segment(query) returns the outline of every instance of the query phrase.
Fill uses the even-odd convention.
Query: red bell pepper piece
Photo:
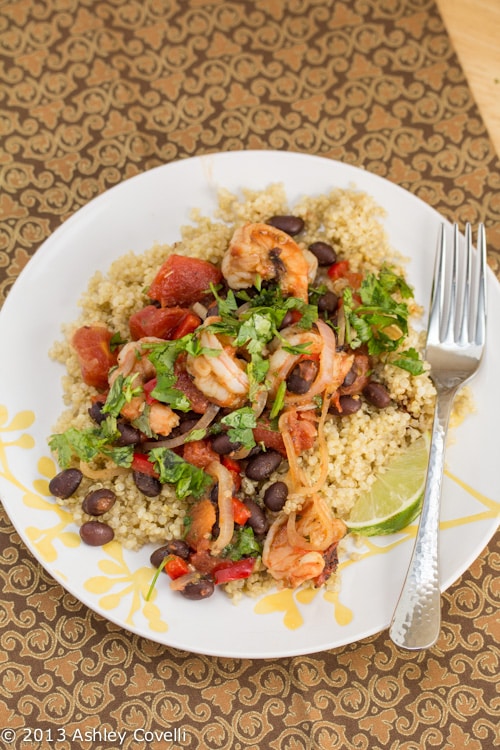
[[[350,269],[350,265],[348,260],[342,260],[334,263],[328,268],[327,273],[332,280],[336,280],[345,276]]]
[[[214,580],[216,584],[221,584],[240,579],[249,577],[253,571],[255,563],[255,558],[242,558],[242,559],[232,563],[226,567],[218,569],[214,571]]]
[[[148,459],[150,458],[146,454],[135,452],[133,458],[131,465],[132,470],[158,478],[159,475],[155,468],[153,463]]]
[[[235,497],[232,497],[233,512],[234,518],[234,522],[239,525],[244,525],[251,515],[251,511],[242,501]]]
[[[145,400],[148,405],[152,405],[153,403],[157,403],[157,400],[152,397],[151,394],[157,384],[157,378],[153,378],[148,381],[143,385],[143,389],[145,394]]]
[[[222,456],[221,461],[224,467],[230,471],[233,479],[233,487],[236,492],[240,489],[242,480],[241,473],[241,467],[239,463],[234,459],[228,456]]]
[[[163,566],[163,568],[172,580],[174,580],[186,574],[190,571],[189,565],[184,559],[177,555],[171,554],[166,557]]]
[[[327,271],[328,275],[332,280],[336,280],[340,278],[344,278],[352,289],[358,289],[360,286],[363,279],[363,275],[364,274],[350,271],[350,266],[349,261],[343,260],[335,263],[330,266]]]

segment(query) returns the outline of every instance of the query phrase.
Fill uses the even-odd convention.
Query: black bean
[[[343,386],[348,387],[353,384],[356,379],[357,376],[355,371],[352,367],[346,375],[342,384]]]
[[[217,505],[218,501],[218,482],[215,482],[212,486],[210,492],[210,498],[211,502]]]
[[[337,258],[336,252],[330,244],[320,241],[313,243],[308,247],[309,251],[313,253],[317,259],[320,266],[328,266],[336,262]]]
[[[279,512],[284,506],[288,496],[288,487],[286,483],[282,481],[277,481],[270,485],[265,491],[263,500],[267,508],[273,512]]]
[[[303,360],[295,365],[288,377],[286,382],[287,388],[290,392],[297,394],[304,394],[308,392],[318,373],[318,365],[313,360]]]
[[[318,312],[325,312],[331,314],[337,310],[339,298],[335,293],[331,291],[327,291],[318,298],[317,302]]]
[[[363,390],[363,394],[369,403],[378,408],[386,408],[391,403],[391,399],[387,389],[383,384],[375,381],[372,381],[367,384]]]
[[[293,312],[290,310],[285,313],[285,315],[279,328],[281,329],[285,328],[293,324],[294,320],[294,316]]]
[[[82,473],[79,469],[71,468],[59,472],[49,483],[49,489],[52,495],[64,499],[69,498],[78,488],[82,479]]]
[[[361,401],[349,395],[342,395],[339,398],[340,411],[333,403],[330,407],[329,411],[337,416],[348,416],[357,412],[361,407]]]
[[[210,304],[210,305],[207,309],[206,317],[218,316],[219,314],[219,310],[218,303],[215,301]]]
[[[250,510],[251,514],[246,523],[252,528],[256,535],[260,536],[265,534],[269,527],[269,522],[263,509],[254,501],[248,498],[244,502],[248,509]]]
[[[277,469],[281,462],[282,458],[281,454],[273,450],[268,450],[268,451],[260,453],[248,461],[245,471],[247,477],[253,480],[258,481],[266,479]]]
[[[195,418],[183,419],[185,420],[181,421],[178,427],[179,434],[185,434],[194,428],[195,428],[199,420],[199,417]]]
[[[133,479],[136,486],[142,494],[148,497],[155,497],[159,495],[162,488],[161,482],[155,477],[139,471],[133,471]]]
[[[80,537],[87,545],[94,546],[101,546],[110,542],[114,537],[114,531],[110,526],[102,522],[96,521],[87,521],[80,528]]]
[[[102,488],[93,491],[87,494],[83,501],[82,506],[83,511],[89,515],[99,516],[109,511],[116,501],[116,494],[110,489]]]
[[[122,447],[126,446],[133,445],[141,441],[141,432],[130,424],[126,422],[121,422],[117,424],[117,428],[120,433],[120,436],[115,442],[116,445]]]
[[[304,228],[304,222],[302,218],[291,215],[275,215],[269,219],[266,223],[292,236],[300,233]]]
[[[210,597],[214,593],[215,585],[213,581],[209,578],[202,578],[199,580],[188,583],[180,593],[186,598],[192,600],[198,600]]]
[[[153,551],[150,557],[150,561],[153,567],[158,568],[162,562],[164,558],[170,555],[176,555],[187,561],[190,555],[190,549],[186,542],[182,540],[172,540],[165,545]]]
[[[213,438],[211,442],[211,446],[215,452],[221,455],[225,455],[237,450],[241,447],[241,443],[237,442],[232,442],[228,437],[227,433],[220,433]]]
[[[102,411],[104,403],[96,401],[92,405],[88,410],[90,416],[97,424],[101,424],[105,420],[108,415]]]

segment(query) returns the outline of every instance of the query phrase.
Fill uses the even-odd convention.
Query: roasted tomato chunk
[[[108,375],[110,368],[117,364],[117,353],[111,350],[111,343],[112,334],[106,327],[97,325],[88,325],[75,330],[72,340],[72,344],[77,354],[83,379],[86,384],[101,389],[108,388]]]
[[[155,337],[170,340],[180,338],[188,333],[192,332],[201,324],[201,319],[188,309],[180,307],[158,308],[153,305],[149,305],[131,315],[129,322],[129,327],[132,339],[138,340],[144,337]]]
[[[183,459],[199,468],[205,469],[209,464],[220,460],[219,455],[212,449],[209,440],[203,439],[186,442],[183,449]]]
[[[150,287],[148,294],[151,299],[159,302],[164,307],[182,306],[191,305],[196,301],[200,301],[208,291],[211,283],[218,284],[222,277],[220,270],[209,262],[200,259],[171,254],[160,268]]]

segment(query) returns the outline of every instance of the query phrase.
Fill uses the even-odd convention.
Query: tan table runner
[[[54,229],[98,194],[129,177],[166,162],[215,151],[270,148],[311,153],[362,166],[403,186],[451,219],[487,223],[491,266],[500,275],[500,191],[499,164],[433,1],[425,0],[254,0],[48,0],[0,2],[0,295],[5,296],[29,258]],[[498,723],[494,700],[498,676],[498,548],[494,542],[444,596],[442,633],[437,645],[426,653],[399,652],[385,632],[353,645],[310,656],[261,661],[204,657],[171,649],[130,634],[89,611],[51,579],[27,551],[2,510],[0,517],[0,727],[0,748],[89,748],[246,750],[387,749],[485,750],[494,747]]]

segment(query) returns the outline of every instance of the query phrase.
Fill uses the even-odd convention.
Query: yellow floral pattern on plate
[[[79,533],[66,529],[74,523],[72,515],[53,501],[49,488],[50,479],[57,473],[56,463],[50,457],[40,457],[37,466],[41,478],[33,480],[33,489],[29,489],[16,477],[9,464],[7,453],[9,448],[34,449],[36,444],[34,437],[26,431],[35,424],[35,415],[33,411],[27,410],[19,412],[9,421],[8,409],[4,405],[0,405],[0,475],[22,492],[22,501],[27,507],[40,511],[51,511],[57,515],[59,521],[51,526],[42,528],[32,525],[26,526],[24,531],[31,544],[43,561],[50,564],[55,563],[59,556],[57,542],[68,548],[77,548],[81,543]],[[98,562],[98,567],[106,576],[98,576],[88,579],[84,586],[87,591],[94,594],[105,594],[114,587],[122,585],[121,591],[99,598],[99,606],[108,611],[116,608],[125,597],[130,597],[130,607],[126,620],[128,625],[134,626],[134,615],[141,610],[151,629],[156,632],[165,632],[168,628],[167,624],[161,620],[159,608],[151,601],[156,597],[155,591],[147,602],[145,596],[149,587],[152,571],[150,567],[141,567],[133,572],[125,561],[121,545],[112,542],[102,548],[112,560],[103,559]],[[65,574],[53,570],[59,578],[66,580]],[[22,433],[10,440],[5,435]]]
[[[272,614],[283,611],[283,624],[288,628],[293,630],[300,627],[305,623],[298,604],[309,604],[315,597],[317,593],[314,589],[307,588],[295,592],[290,589],[285,589],[263,596],[256,604],[254,610],[256,614]],[[393,541],[388,544],[379,545],[371,538],[362,538],[363,545],[354,555],[340,562],[337,574],[340,584],[342,577],[342,571],[350,565],[358,561],[381,554],[385,554],[404,543],[414,539],[417,531],[417,524],[410,524],[398,534],[393,536]],[[486,509],[477,513],[453,519],[441,521],[440,526],[441,531],[475,522],[498,517],[499,511],[499,504],[471,487],[449,471],[445,469],[445,474]],[[323,595],[324,599],[333,605],[333,615],[338,625],[342,626],[350,623],[354,613],[340,601],[341,591],[326,591]]]
[[[50,500],[49,482],[57,470],[54,460],[47,457],[40,458],[37,466],[42,478],[33,481],[33,491],[24,486],[11,470],[7,458],[7,448],[14,447],[28,450],[35,448],[35,440],[26,430],[35,423],[35,414],[28,410],[17,413],[10,422],[7,408],[0,404],[0,469],[2,476],[23,492],[23,504],[37,510],[50,510],[58,516],[58,522],[49,528],[26,526],[25,533],[43,561],[54,564],[58,557],[57,542],[69,548],[77,548],[81,543],[80,535],[67,529],[73,522],[71,514]],[[141,610],[153,632],[167,632],[168,626],[161,618],[160,611],[153,601],[156,597],[156,592],[146,601],[146,596],[152,577],[152,568],[143,566],[132,571],[124,558],[122,546],[116,542],[111,542],[102,548],[109,557],[98,561],[98,566],[103,575],[90,577],[84,584],[85,590],[94,595],[102,595],[98,600],[99,607],[107,611],[115,610],[127,596],[130,600],[130,607],[125,622],[130,626],[134,626],[134,616]],[[313,588],[295,591],[284,589],[264,596],[256,603],[253,611],[257,614],[283,613],[283,625],[291,631],[303,627],[304,621],[299,605],[308,605],[318,594]],[[478,513],[440,522],[442,530],[498,516],[498,503],[478,492],[447,470],[446,475],[483,506],[485,510]],[[379,545],[369,539],[363,540],[363,546],[355,556],[344,560],[339,564],[338,573],[340,582],[343,569],[359,560],[388,552],[415,537],[417,527],[412,523],[389,544]],[[340,599],[341,591],[323,593],[324,599],[332,604],[334,620],[341,626],[349,624],[354,614]],[[3,433],[22,433],[12,440],[5,440]]]
[[[130,596],[130,608],[125,621],[130,626],[134,626],[134,615],[141,609],[148,622],[151,629],[156,632],[166,632],[169,626],[160,618],[160,611],[153,601],[157,593],[153,591],[150,600],[145,600],[147,595],[153,574],[151,567],[141,567],[134,571],[130,569],[124,558],[122,546],[116,542],[111,542],[103,546],[102,550],[109,556],[99,561],[98,566],[104,575],[91,577],[85,582],[84,587],[87,591],[93,594],[103,595],[98,601],[100,607],[107,611],[117,608],[124,597]],[[113,588],[120,589],[109,594]]]

